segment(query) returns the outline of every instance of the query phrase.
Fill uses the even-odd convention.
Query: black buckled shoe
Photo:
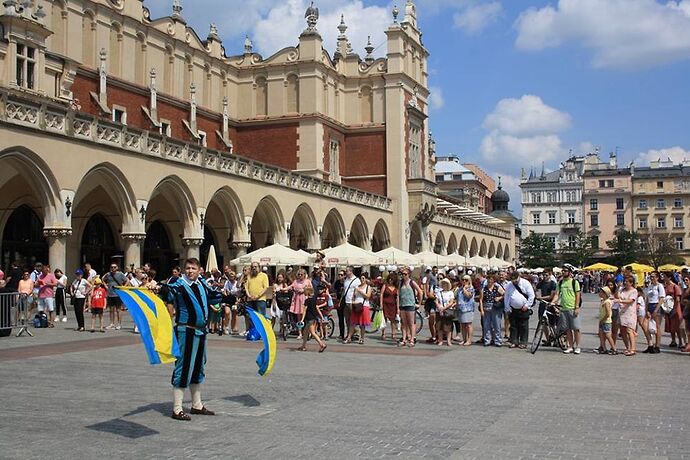
[[[192,407],[190,412],[191,414],[200,415],[211,415],[209,416],[215,415],[215,412],[209,410],[204,406],[200,409],[196,409]]]
[[[173,411],[172,417],[173,419],[181,421],[191,421],[191,417],[182,411],[181,411],[177,413],[174,413]]]

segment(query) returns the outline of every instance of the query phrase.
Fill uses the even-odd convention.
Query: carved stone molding
[[[204,240],[203,238],[183,238],[182,241],[182,245],[185,247],[201,246],[203,244]]]
[[[43,236],[47,238],[66,238],[72,235],[72,228],[47,228],[43,230]]]
[[[132,233],[124,234],[124,232],[121,236],[125,241],[134,242],[139,242],[139,243],[143,242],[146,238],[146,234],[140,233]]]

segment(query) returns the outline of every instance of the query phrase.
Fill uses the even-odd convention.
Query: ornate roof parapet
[[[368,36],[368,40],[366,45],[365,48],[366,53],[365,60],[366,63],[369,64],[373,63],[374,59],[373,54],[372,54],[375,48],[374,47],[371,42],[371,36]]]
[[[244,53],[245,55],[249,55],[253,54],[253,44],[251,40],[248,36],[245,36],[244,47]]]
[[[403,22],[411,25],[416,28],[417,26],[417,22],[416,7],[413,0],[407,0],[405,7],[405,14]]]
[[[340,23],[337,27],[339,34],[337,40],[336,50],[334,54],[334,59],[336,60],[340,58],[345,57],[351,52],[351,47],[347,38],[346,33],[348,27],[345,23],[344,19],[344,15],[341,14],[341,18]]]
[[[46,14],[43,9],[43,5],[38,4],[37,2],[26,0],[6,0],[2,2],[4,9],[2,15],[20,17],[35,22],[43,24]]]
[[[392,10],[393,22],[393,24],[398,24],[398,18],[400,11],[397,6],[398,5],[395,5]]]
[[[211,23],[210,25],[210,29],[209,34],[207,38],[207,40],[221,42],[221,41],[218,35],[218,29],[216,24],[215,23]]]

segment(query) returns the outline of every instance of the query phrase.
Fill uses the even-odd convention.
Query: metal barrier
[[[25,331],[29,336],[33,336],[28,327],[30,325],[29,310],[29,303],[26,296],[15,291],[10,293],[0,293],[0,337],[5,337],[11,335],[13,327],[18,327],[17,337],[21,336]]]

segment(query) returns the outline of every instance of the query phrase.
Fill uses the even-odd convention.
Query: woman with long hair
[[[392,272],[387,276],[386,281],[381,290],[380,298],[380,302],[385,320],[390,323],[391,329],[391,338],[394,342],[396,339],[396,322],[400,316],[398,289],[398,276],[396,272]],[[385,328],[382,328],[381,333],[381,339],[385,341]]]
[[[365,332],[366,327],[371,323],[371,318],[370,301],[373,289],[369,283],[369,277],[368,273],[363,273],[360,277],[360,285],[356,288],[354,293],[352,311],[350,319],[352,325],[345,343],[350,343],[354,334],[355,329],[359,329],[359,344],[364,344]]]
[[[624,356],[632,356],[636,353],[635,348],[635,330],[637,323],[637,314],[636,302],[638,295],[637,289],[634,287],[635,282],[632,276],[625,276],[622,288],[619,293],[618,300],[620,311],[619,315],[620,325],[620,330],[625,347]]]
[[[397,346],[403,346],[414,347],[416,344],[416,333],[415,314],[418,307],[419,309],[422,296],[422,292],[419,286],[415,281],[411,279],[409,267],[402,270],[402,277],[398,293],[399,297],[399,306],[402,325],[402,337]]]

